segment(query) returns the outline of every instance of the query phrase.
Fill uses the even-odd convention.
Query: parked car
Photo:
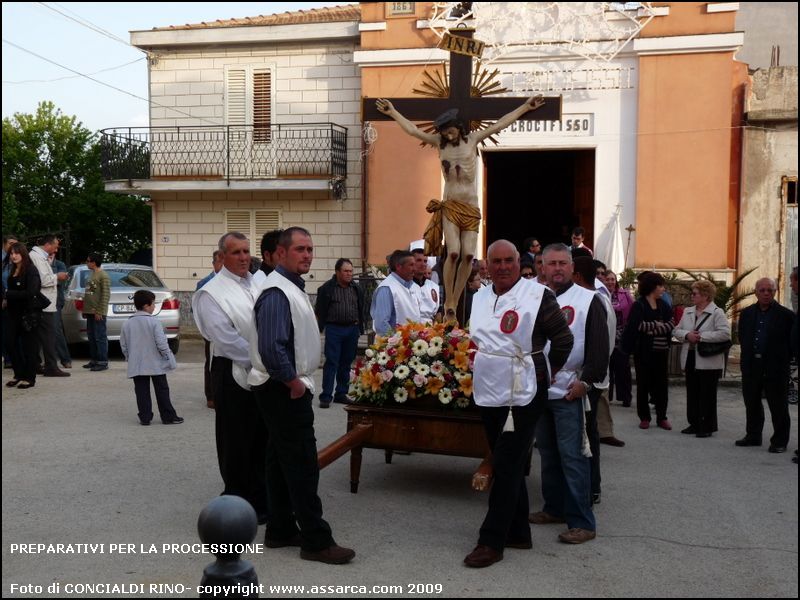
[[[170,347],[175,354],[178,350],[180,341],[180,302],[166,286],[150,266],[116,263],[104,263],[101,268],[108,273],[111,281],[111,291],[107,321],[107,335],[109,341],[119,341],[123,324],[136,311],[133,301],[133,294],[140,289],[148,289],[156,295],[154,316],[158,318],[164,328]],[[85,287],[92,271],[85,265],[76,265],[68,268],[69,277],[62,316],[67,343],[72,344],[88,342],[86,322],[82,315]]]

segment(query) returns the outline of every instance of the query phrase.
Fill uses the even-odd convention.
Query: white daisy
[[[423,356],[427,354],[428,348],[428,343],[424,340],[419,339],[414,342],[412,349],[414,355],[420,357],[418,356]]]
[[[394,374],[395,377],[400,380],[405,380],[408,376],[410,374],[410,370],[408,366],[404,365],[400,365],[395,369]]]
[[[387,364],[389,360],[389,355],[385,352],[379,352],[376,357],[376,361],[378,365],[383,366]]]
[[[399,388],[394,391],[394,398],[395,402],[400,403],[404,403],[408,397],[408,393],[406,389],[402,387]]]
[[[449,404],[452,400],[452,391],[448,388],[445,387],[440,390],[438,395],[439,401],[443,404]]]
[[[431,370],[429,366],[425,364],[420,362],[416,368],[416,372],[421,375],[426,376],[431,372]]]

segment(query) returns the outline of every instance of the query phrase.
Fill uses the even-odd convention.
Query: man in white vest
[[[417,322],[421,321],[419,293],[419,286],[414,284],[413,279],[415,266],[413,254],[409,251],[397,250],[390,256],[393,269],[374,292],[370,311],[373,321],[373,329],[377,335],[386,335],[393,331],[397,325],[403,325],[409,320]]]
[[[492,284],[479,290],[473,298],[470,326],[471,337],[477,346],[473,374],[475,403],[479,406],[492,454],[494,481],[490,494],[488,511],[481,527],[477,547],[463,560],[467,566],[475,568],[487,567],[502,559],[505,547],[524,549],[532,548],[528,517],[529,505],[524,472],[537,420],[546,403],[550,375],[544,353],[545,344],[550,341],[550,369],[558,371],[569,355],[572,345],[572,336],[553,293],[538,283],[520,277],[519,253],[511,242],[499,239],[488,248],[487,258]]]
[[[248,336],[253,328],[254,293],[252,276],[249,272],[250,260],[249,241],[241,232],[228,232],[220,238],[218,247],[222,254],[223,265],[217,274],[195,293],[192,300],[193,314],[201,335],[211,343],[211,381],[216,409],[215,418],[216,445],[220,472],[225,485],[223,494],[243,497],[253,506],[261,523],[266,522],[268,513],[265,467],[267,432],[258,412],[246,378],[251,367]]]
[[[537,446],[541,455],[543,510],[530,515],[530,521],[536,524],[567,523],[568,529],[559,535],[559,540],[565,543],[580,544],[595,538],[596,526],[591,507],[590,458],[591,454],[586,436],[584,411],[589,405],[585,398],[594,385],[602,382],[605,378],[609,362],[609,344],[606,313],[601,298],[595,293],[572,283],[573,268],[571,251],[565,244],[552,244],[544,249],[544,270],[549,286],[554,292],[574,338],[574,345],[564,366],[556,375],[548,393],[548,402],[536,429]]]
[[[413,279],[414,283],[418,288],[420,312],[421,321],[432,322],[439,311],[440,304],[439,287],[425,275],[428,270],[427,259],[422,248],[416,248],[412,250],[415,268]]]
[[[255,323],[257,335],[251,345],[252,370],[248,379],[254,390],[257,405],[269,432],[267,451],[267,480],[270,497],[270,513],[265,534],[265,546],[272,548],[300,546],[302,559],[334,564],[347,564],[355,555],[354,550],[337,546],[333,538],[330,526],[322,517],[322,504],[318,494],[319,473],[312,404],[314,389],[313,375],[320,362],[321,344],[317,322],[313,307],[304,289],[305,283],[301,276],[309,272],[313,257],[313,243],[309,232],[301,227],[290,227],[280,234],[277,250],[277,266],[260,286],[260,294],[255,305]]]

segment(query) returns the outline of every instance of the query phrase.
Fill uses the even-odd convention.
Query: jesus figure
[[[481,217],[476,180],[478,144],[507,127],[528,111],[535,110],[546,104],[542,95],[535,95],[528,99],[519,107],[483,130],[470,132],[469,123],[458,117],[458,109],[450,109],[435,120],[434,125],[437,134],[424,132],[399,113],[387,99],[377,99],[376,106],[379,111],[394,119],[406,133],[433,147],[439,147],[439,156],[445,182],[442,201],[430,200],[426,210],[434,214],[424,234],[426,255],[437,255],[441,253],[442,233],[447,252],[444,268],[445,320],[454,322],[459,298],[469,277],[477,249],[478,233]]]

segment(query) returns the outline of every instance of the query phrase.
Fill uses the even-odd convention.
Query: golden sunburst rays
[[[431,70],[425,69],[422,74],[423,80],[418,88],[414,88],[413,92],[420,95],[436,98],[446,98],[450,96],[449,71],[447,64],[443,64]],[[509,90],[502,86],[498,79],[499,69],[490,70],[482,66],[481,62],[477,61],[476,67],[473,71],[471,85],[471,97],[485,97],[504,93]],[[490,125],[492,121],[474,120],[470,122],[470,132],[484,129]],[[433,133],[437,132],[432,122],[421,123],[420,128],[427,133]],[[490,141],[497,145],[498,142],[493,136],[482,142]]]

